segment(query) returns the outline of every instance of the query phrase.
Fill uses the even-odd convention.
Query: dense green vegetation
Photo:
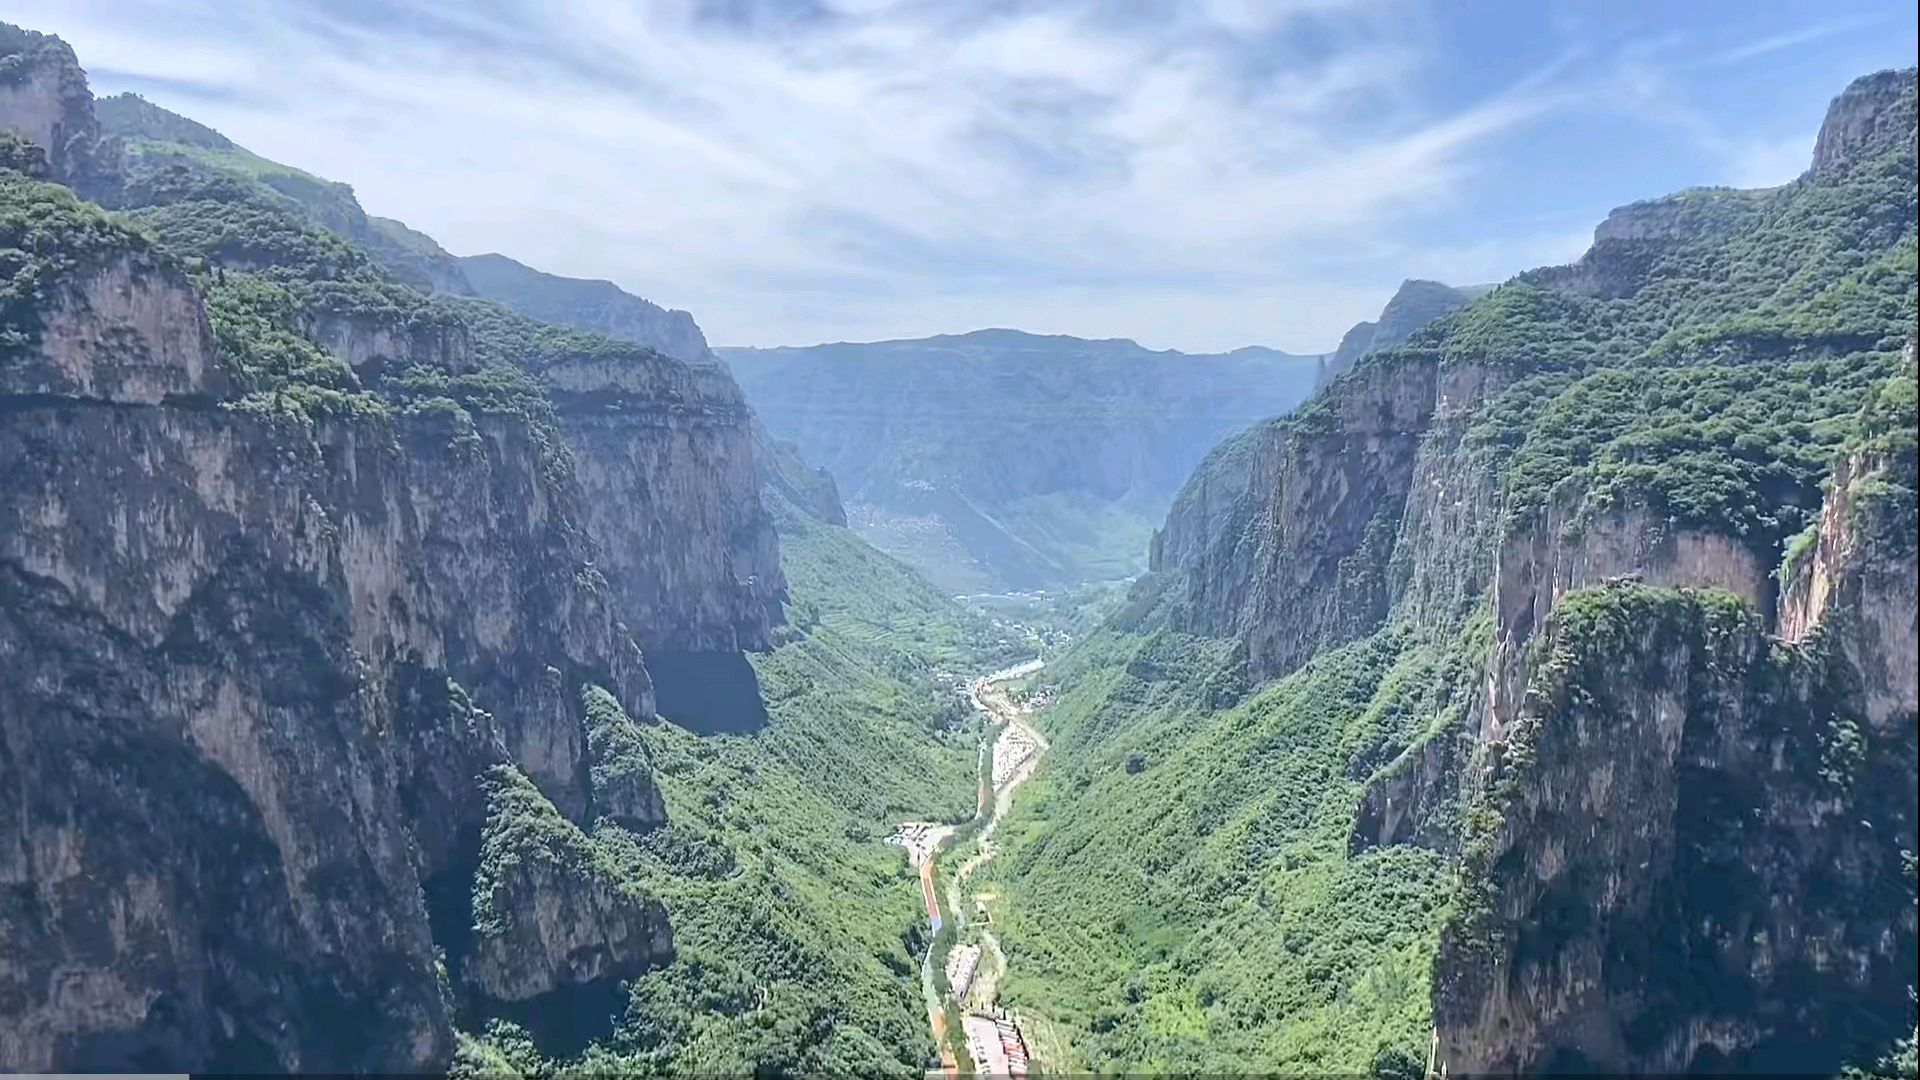
[[[66,187],[34,179],[14,169],[0,167],[0,362],[12,357],[40,335],[44,310],[62,281],[81,269],[121,255],[153,259],[153,240],[120,218],[74,196]]]
[[[602,846],[594,843],[575,825],[566,819],[516,766],[498,764],[484,776],[489,811],[473,888],[473,931],[480,936],[499,936],[512,921],[533,915],[516,907],[515,881],[531,865],[568,879],[598,878],[642,903],[648,898],[633,877],[621,874]]]
[[[402,328],[457,325],[458,320],[437,308],[424,294],[396,280],[348,241],[291,213],[253,202],[198,199],[139,209],[130,215],[173,251],[203,259],[222,275],[236,271],[256,273],[292,292],[307,314],[350,317]]]
[[[673,927],[676,959],[631,983],[631,1004],[612,1035],[589,1050],[581,1064],[634,1074],[783,1072],[916,1075],[933,1053],[917,973],[927,937],[916,881],[901,851],[882,842],[900,820],[962,819],[972,814],[979,723],[961,695],[935,684],[933,671],[950,667],[971,672],[1008,658],[983,625],[850,534],[775,502],[795,610],[808,615],[774,650],[753,660],[771,713],[767,727],[750,735],[700,736],[665,722],[630,728],[609,696],[589,693],[590,732],[612,771],[646,760],[665,797],[670,824],[637,834],[605,820],[593,832],[594,853],[635,888],[664,901]],[[552,1068],[512,1025],[497,1024],[462,1047],[463,1069],[532,1071]],[[883,634],[888,625],[912,628],[895,639]]]
[[[167,249],[187,257],[198,267],[222,360],[247,398],[246,407],[304,418],[322,415],[431,415],[448,419],[456,444],[477,450],[476,415],[506,416],[530,425],[545,469],[557,480],[571,474],[549,397],[530,371],[561,354],[629,356],[642,350],[576,331],[539,324],[484,301],[430,297],[393,277],[358,246],[298,214],[248,196],[235,201],[201,198],[139,208],[129,216]],[[364,380],[315,338],[329,326],[342,323],[421,343],[424,352],[440,351],[444,360],[399,363]]]
[[[1518,522],[1555,497],[1579,498],[1587,516],[1625,504],[1643,504],[1675,521],[1742,535],[1760,552],[1775,552],[1817,512],[1821,482],[1834,452],[1846,442],[1865,399],[1895,372],[1916,320],[1915,153],[1911,140],[1892,139],[1841,170],[1766,192],[1693,191],[1633,209],[1669,219],[1667,238],[1651,241],[1604,240],[1577,268],[1526,275],[1380,358],[1379,362],[1481,363],[1506,370],[1513,383],[1475,419],[1471,442],[1510,467],[1508,512]],[[1594,296],[1589,278],[1605,285]]]
[[[1459,891],[1441,853],[1411,844],[1378,849],[1348,842],[1366,780],[1410,763],[1401,750],[1454,730],[1483,671],[1491,631],[1484,613],[1438,628],[1389,623],[1255,692],[1245,688],[1233,644],[1180,634],[1179,589],[1149,577],[1106,624],[1048,670],[1064,692],[1039,720],[1054,749],[1004,831],[1009,850],[992,864],[1009,892],[996,924],[1012,965],[1005,995],[1034,1020],[1070,1030],[1079,1064],[1099,1070],[1417,1071],[1425,1056],[1436,936],[1450,918],[1470,927],[1486,897]],[[1658,521],[1727,534],[1774,558],[1817,517],[1835,459],[1849,448],[1913,447],[1913,373],[1901,357],[1916,320],[1915,159],[1909,114],[1851,160],[1770,192],[1694,191],[1629,209],[1633,224],[1604,237],[1579,265],[1524,274],[1395,347],[1373,354],[1286,420],[1225,443],[1203,467],[1228,478],[1266,438],[1310,454],[1368,403],[1345,392],[1470,366],[1485,374],[1490,395],[1467,419],[1464,463],[1497,479],[1508,528],[1530,527],[1554,504],[1578,527],[1618,507],[1644,508]],[[1578,593],[1562,614],[1567,637],[1594,649],[1683,605],[1706,636],[1753,632],[1753,613],[1727,597],[1645,590]],[[1912,547],[1912,478],[1859,480],[1852,490],[1900,542]],[[1461,840],[1476,836],[1458,805],[1437,820]],[[1225,527],[1252,526],[1271,493],[1258,493]],[[1477,804],[1484,830],[1499,799]]]
[[[1010,890],[996,923],[1012,969],[1004,993],[1012,1005],[1073,1029],[1080,1064],[1096,1069],[1365,1071],[1383,1051],[1423,1056],[1427,1021],[1427,969],[1447,896],[1439,854],[1406,847],[1348,855],[1348,830],[1364,781],[1409,744],[1457,714],[1461,693],[1479,655],[1472,645],[1443,646],[1392,630],[1327,654],[1287,679],[1249,695],[1236,649],[1162,626],[1149,579],[1133,604],[1067,656],[1047,675],[1066,689],[1041,719],[1055,749],[1002,831],[1007,853],[990,865]]]
[[[166,204],[178,201],[213,198],[235,202],[249,202],[304,217],[323,227],[343,231],[365,218],[350,187],[259,157],[233,144],[218,133],[134,98],[129,105],[124,97],[105,99],[98,115],[104,131],[121,137],[123,148],[121,198],[133,206]]]
[[[500,765],[484,778],[489,810],[472,887],[473,932],[499,934],[511,922],[515,873],[532,863],[607,882],[636,899],[657,898],[669,909],[677,958],[631,982],[631,1004],[587,1054],[587,1063],[644,1073],[704,1071],[916,1074],[932,1054],[917,974],[928,931],[903,853],[883,841],[903,819],[963,819],[973,811],[979,724],[953,680],[1023,657],[1025,650],[847,532],[775,499],[793,597],[789,623],[772,652],[752,658],[771,719],[754,734],[705,737],[664,722],[635,726],[608,695],[590,689],[585,705],[593,784],[644,815],[646,786],[658,786],[670,818],[662,827],[632,816],[603,819],[587,831],[567,821],[518,770]],[[328,415],[372,416],[404,440],[444,432],[456,452],[482,453],[488,416],[524,423],[556,484],[572,481],[553,406],[536,373],[559,360],[598,359],[670,369],[647,348],[533,320],[486,301],[426,294],[389,270],[366,247],[350,190],[249,155],[209,130],[129,99],[102,111],[127,142],[117,215],[11,170],[0,172],[0,310],[10,347],[29,342],[50,286],[91,260],[125,252],[172,260],[204,296],[220,362],[235,384],[230,407],[305,428]],[[525,1030],[497,1018],[461,1038],[461,1069],[541,1072],[554,1067]],[[344,326],[385,335],[399,353],[356,370],[325,344]],[[38,166],[31,148],[14,147],[6,162]],[[389,242],[420,247],[414,237],[387,230]]]
[[[10,132],[0,131],[0,170],[20,173],[33,178],[45,178],[48,170],[48,163],[44,149]]]
[[[563,360],[590,359],[636,362],[660,362],[659,354],[644,346],[577,329],[538,321],[522,315],[498,303],[470,297],[436,297],[436,306],[446,317],[458,319],[469,328],[476,356],[485,361],[516,364],[537,370]]]
[[[874,550],[845,529],[821,523],[783,499],[766,498],[781,536],[784,566],[794,599],[788,610],[788,636],[800,636],[823,624],[877,656],[886,656],[887,669],[905,674],[934,670],[969,675],[1023,659],[1031,654],[1023,643],[1009,641],[981,619],[964,615],[954,604],[906,566]]]

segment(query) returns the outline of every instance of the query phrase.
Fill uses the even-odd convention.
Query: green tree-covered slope
[[[1813,170],[1778,190],[1686,192],[1616,211],[1579,264],[1524,273],[1396,347],[1370,354],[1288,417],[1236,439],[1200,466],[1156,541],[1155,566],[1124,609],[1049,671],[1062,694],[1039,719],[1055,749],[1008,827],[1002,938],[1010,959],[1009,1002],[1067,1031],[1075,1063],[1097,1069],[1416,1071],[1427,1061],[1437,980],[1461,980],[1437,948],[1459,913],[1463,829],[1520,829],[1478,785],[1499,770],[1513,717],[1561,707],[1525,695],[1534,656],[1559,629],[1549,612],[1567,588],[1646,574],[1657,584],[1739,586],[1750,623],[1788,633],[1771,573],[1787,554],[1809,559],[1823,505],[1909,489],[1882,477],[1911,474],[1910,445],[1851,483],[1841,466],[1881,433],[1911,385],[1916,302],[1914,84],[1912,71],[1866,78],[1837,102]],[[1593,1038],[1586,1068],[1671,1068],[1775,1045],[1835,1069],[1867,1039],[1911,1031],[1911,1004],[1892,991],[1879,1011],[1778,1019],[1794,991],[1760,970],[1709,1008],[1637,1011],[1631,989],[1581,1005],[1585,1029],[1553,1011],[1552,956],[1505,953],[1475,1016],[1552,1056],[1582,1032],[1627,1031]],[[1871,925],[1796,874],[1813,845],[1737,848],[1768,865],[1776,888],[1813,891],[1805,917],[1890,935],[1859,987],[1880,987],[1913,949],[1913,912],[1881,904]],[[1777,721],[1825,732],[1837,708],[1863,717],[1900,692],[1845,665],[1878,663],[1880,645],[1848,647],[1837,692],[1803,681]],[[1607,887],[1513,913],[1502,930],[1517,947],[1585,940],[1529,928],[1607,924]],[[1879,795],[1859,810],[1880,828],[1881,850],[1848,863],[1875,890],[1911,845],[1912,819]],[[1859,753],[1912,783],[1910,700]],[[1551,817],[1506,857],[1554,875],[1577,830]],[[1689,769],[1601,739],[1584,747],[1581,774]],[[1462,1069],[1539,1067],[1478,1042],[1449,1015],[1440,1040]],[[1648,798],[1646,830],[1738,829],[1739,808],[1685,802],[1670,826]],[[1607,986],[1660,985],[1621,943]],[[1759,814],[1820,816],[1785,783]],[[1828,546],[1911,561],[1912,546],[1826,538]],[[1675,948],[1736,949],[1740,931],[1716,928]],[[1684,1033],[1695,1020],[1738,1033],[1706,1051]],[[1584,881],[1635,875],[1593,849]],[[1679,708],[1706,732],[1721,688]],[[1894,592],[1887,626],[1913,625],[1912,599]],[[1674,910],[1682,924],[1725,917],[1691,909],[1684,888]],[[1822,999],[1843,1013],[1858,987]],[[1518,982],[1527,963],[1546,965],[1534,983]],[[1832,640],[1853,633],[1828,615]]]
[[[639,727],[641,743],[665,798],[669,824],[640,836],[602,821],[591,842],[637,889],[662,898],[674,930],[674,962],[636,978],[613,1031],[584,1052],[584,1065],[644,1075],[783,1073],[917,1076],[933,1051],[920,994],[919,961],[928,941],[917,885],[901,850],[883,842],[902,820],[962,820],[972,814],[980,724],[963,696],[933,678],[940,671],[979,671],[1020,655],[906,569],[840,527],[822,523],[789,505],[776,505],[796,618],[774,650],[753,660],[771,711],[768,726],[752,735],[699,736],[666,722]],[[463,1049],[463,1067],[549,1068],[515,1029],[497,1025]]]
[[[0,375],[42,346],[48,317],[85,276],[122,259],[164,284],[181,341],[210,331],[208,392],[130,403],[8,397],[9,415],[57,410],[56,430],[84,416],[151,424],[155,446],[212,432],[181,456],[244,450],[208,490],[221,503],[205,515],[265,538],[280,522],[246,519],[248,498],[297,480],[308,554],[326,585],[267,597],[309,615],[358,681],[331,695],[366,712],[339,741],[377,764],[363,788],[409,768],[405,791],[375,794],[422,817],[378,821],[379,837],[343,836],[365,820],[295,815],[283,827],[310,851],[376,839],[429,910],[373,910],[416,931],[420,972],[441,953],[441,1008],[417,1027],[438,1043],[450,1018],[463,1030],[460,1067],[538,1070],[581,1059],[640,1072],[918,1074],[932,1053],[917,975],[926,927],[903,852],[884,841],[900,820],[967,817],[973,808],[979,725],[954,680],[1019,658],[1000,634],[843,528],[754,489],[749,416],[722,370],[598,333],[537,321],[441,279],[437,246],[361,212],[347,188],[253,156],[210,130],[134,99],[100,102],[106,209],[42,178],[47,155],[10,134],[0,154]],[[585,742],[556,772],[584,777],[594,795],[562,813],[565,793],[499,751],[500,730],[526,724],[539,686],[576,674],[545,665],[574,640],[627,629],[605,618],[611,576],[580,501],[587,465],[565,422],[640,433],[617,449],[644,460],[659,432],[685,432],[658,460],[674,473],[616,494],[635,509],[691,490],[700,514],[665,514],[646,541],[670,551],[751,542],[750,529],[699,535],[728,495],[744,495],[782,534],[780,565],[759,586],[791,574],[784,621],[749,659],[768,718],[756,731],[713,737],[618,704],[646,703],[644,672],[619,692],[561,686],[551,747]],[[327,1046],[304,1060],[379,1068],[445,1065],[432,1044],[389,1055],[366,1031],[316,1010],[242,1059],[193,1045],[203,1003],[190,994],[143,1019],[92,1015],[81,1025],[107,1048],[83,1061],[126,1064],[143,1044],[119,1040],[126,1024],[147,1024],[160,1065],[289,1067],[311,1034]],[[403,620],[445,619],[428,645],[482,678],[431,668],[421,655],[364,655],[329,618],[347,609],[345,581],[371,586],[364,615],[380,650]],[[443,612],[475,600],[421,581],[472,566],[510,586],[477,634]],[[127,475],[122,444],[82,435],[30,446],[35,463],[52,447],[73,475]],[[158,781],[107,714],[79,726],[128,763],[115,782],[130,805]],[[528,645],[536,666],[509,670],[490,637],[537,616],[548,638]],[[161,926],[200,958],[230,929],[184,917]],[[231,625],[285,631],[279,612],[237,595]],[[143,520],[155,546],[194,553],[175,513]],[[154,849],[187,895],[210,880],[176,851]],[[47,928],[34,912],[5,920],[6,942],[42,943]],[[327,777],[354,775],[319,738],[299,750]],[[300,966],[264,948],[248,954],[237,979]],[[35,654],[58,678],[92,679],[76,652]],[[342,861],[314,875],[341,897],[359,881]],[[294,899],[268,883],[248,906],[278,916]],[[12,513],[42,490],[0,483],[0,510]],[[182,735],[141,731],[169,753],[201,762]],[[225,1021],[250,1035],[266,1013],[243,1003]],[[102,360],[84,340],[59,358],[80,371]],[[74,788],[55,777],[35,794],[57,809]],[[381,1003],[325,987],[355,1017]],[[107,556],[141,573],[148,548]],[[86,100],[84,80],[62,45],[57,58]],[[92,969],[145,978],[112,955]],[[458,851],[469,829],[478,836],[471,873]],[[169,716],[158,692],[139,715]],[[413,607],[379,592],[399,581]],[[596,660],[594,676],[628,674]]]

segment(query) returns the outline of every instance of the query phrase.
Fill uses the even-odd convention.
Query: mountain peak
[[[1817,174],[1845,167],[1865,152],[1896,139],[1912,140],[1916,122],[1916,68],[1885,70],[1855,79],[1830,105],[1816,141],[1811,170]]]
[[[52,178],[70,184],[84,179],[92,164],[90,158],[99,134],[87,78],[72,48],[61,38],[0,22],[0,132],[8,132],[37,146],[46,153]]]

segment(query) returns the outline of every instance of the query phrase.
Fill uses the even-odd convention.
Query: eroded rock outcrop
[[[1912,493],[1917,487],[1912,456],[1875,448],[1851,453],[1835,470],[1828,497],[1809,546],[1788,559],[1783,574],[1777,632],[1787,641],[1801,645],[1826,632],[1829,646],[1841,650],[1859,676],[1867,721],[1885,730],[1912,712],[1916,698],[1916,666],[1910,662],[1919,651],[1915,613],[1920,607],[1916,591]]]
[[[1899,726],[1864,725],[1856,671],[1838,654],[1775,645],[1752,607],[1731,595],[1631,586],[1574,594],[1555,613],[1545,660],[1522,714],[1488,750],[1491,769],[1477,803],[1485,814],[1464,855],[1467,893],[1436,964],[1435,1013],[1441,1060],[1450,1074],[1727,1068],[1792,1073],[1826,1069],[1833,1060],[1868,1058],[1905,1031],[1898,1001],[1917,962],[1912,882],[1901,860],[1915,845],[1915,740],[1911,697]]]
[[[18,395],[41,394],[134,404],[157,404],[173,395],[222,395],[228,382],[213,364],[206,314],[179,268],[138,245],[100,260],[83,264],[50,285],[45,300],[29,314],[41,344],[14,357],[0,371],[0,392]]]
[[[756,418],[752,423],[756,469],[761,490],[772,490],[795,506],[829,524],[846,527],[848,519],[833,476],[823,467],[812,466],[801,459],[797,444],[776,440]]]
[[[1317,385],[1324,385],[1371,353],[1402,345],[1435,320],[1463,307],[1488,290],[1488,286],[1455,287],[1425,279],[1409,279],[1403,282],[1386,304],[1377,320],[1358,323],[1344,335],[1335,352],[1325,359],[1317,375]]]
[[[532,785],[508,766],[489,773],[489,817],[480,853],[480,873],[474,884],[474,939],[461,968],[470,989],[494,1003],[522,1003],[559,990],[629,977],[672,957],[672,941],[664,910],[658,902],[633,888],[608,866],[585,834],[555,811]]]
[[[1261,423],[1221,442],[1194,470],[1152,540],[1149,569],[1164,573],[1192,564],[1222,537],[1232,535],[1243,542],[1250,531],[1259,528],[1244,501],[1250,491],[1260,491],[1280,482],[1277,465],[1294,425],[1284,419]],[[1378,322],[1360,322],[1347,333],[1335,353],[1321,359],[1316,386],[1321,389],[1370,353],[1402,345],[1439,317],[1460,309],[1487,290],[1483,287],[1457,288],[1426,280],[1405,280],[1383,310]],[[1349,393],[1377,393],[1378,383],[1370,380],[1367,388],[1356,388]],[[1464,414],[1464,403],[1452,402],[1448,407],[1455,416]]]
[[[71,48],[60,38],[0,23],[0,130],[9,131],[46,151],[51,179],[79,185],[94,178],[100,134],[86,78]]]
[[[1771,570],[1749,546],[1726,534],[1678,526],[1641,508],[1617,508],[1578,522],[1579,510],[1563,501],[1540,513],[1532,524],[1511,530],[1501,543],[1493,589],[1495,636],[1490,678],[1491,738],[1516,714],[1526,689],[1530,644],[1560,601],[1571,591],[1610,583],[1721,589],[1741,598],[1757,612],[1772,610],[1775,587]]]
[[[1731,233],[1747,221],[1756,204],[1756,192],[1727,188],[1700,188],[1616,208],[1595,230],[1593,243],[1585,254],[1573,264],[1530,270],[1519,279],[1547,288],[1603,299],[1627,297],[1637,293],[1665,250],[1677,239],[1693,238],[1712,233]]]
[[[1202,632],[1245,636],[1250,677],[1265,680],[1287,673],[1323,648],[1368,634],[1384,621],[1396,595],[1389,573],[1421,449],[1440,399],[1440,367],[1427,358],[1358,368],[1288,420],[1270,427],[1239,448],[1248,479],[1223,484],[1222,496],[1241,488],[1256,507],[1220,512],[1220,500],[1189,499],[1182,504],[1189,513],[1214,504],[1198,527],[1170,523],[1156,549],[1156,569],[1177,569],[1183,579],[1186,624]],[[1211,533],[1217,522],[1231,522],[1238,527]]]
[[[454,319],[426,319],[404,325],[375,315],[329,313],[312,320],[307,333],[315,341],[348,363],[362,378],[375,379],[390,366],[426,365],[452,372],[471,371],[475,366],[467,328]]]
[[[1887,70],[1856,80],[1833,102],[1824,120],[1815,144],[1812,169],[1816,173],[1844,168],[1855,160],[1861,152],[1893,139],[1906,137],[1915,125],[1914,71],[1910,68],[1903,70]]]

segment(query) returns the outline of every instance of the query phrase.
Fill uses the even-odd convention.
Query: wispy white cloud
[[[608,277],[659,302],[692,309],[719,343],[769,343],[903,335],[998,323],[1200,349],[1260,342],[1305,351],[1330,347],[1348,324],[1377,310],[1391,284],[1417,268],[1300,258],[1302,252],[1409,250],[1390,241],[1449,207],[1496,163],[1491,152],[1516,131],[1594,95],[1604,67],[1586,59],[1575,76],[1559,65],[1438,104],[1427,89],[1442,47],[1422,0],[1066,0],[1014,4],[909,0],[419,0],[403,6],[336,0],[237,5],[214,0],[16,0],[14,18],[68,36],[105,89],[130,87],[220,129],[258,153],[352,183],[370,211],[404,219],[462,254],[496,249],[556,273]],[[1499,277],[1562,253],[1564,229],[1487,236],[1453,261],[1476,278]]]
[[[1737,64],[1793,49],[1872,24],[1879,20],[1863,17],[1844,17],[1758,38],[1707,56],[1700,62],[1705,66],[1719,66]]]

